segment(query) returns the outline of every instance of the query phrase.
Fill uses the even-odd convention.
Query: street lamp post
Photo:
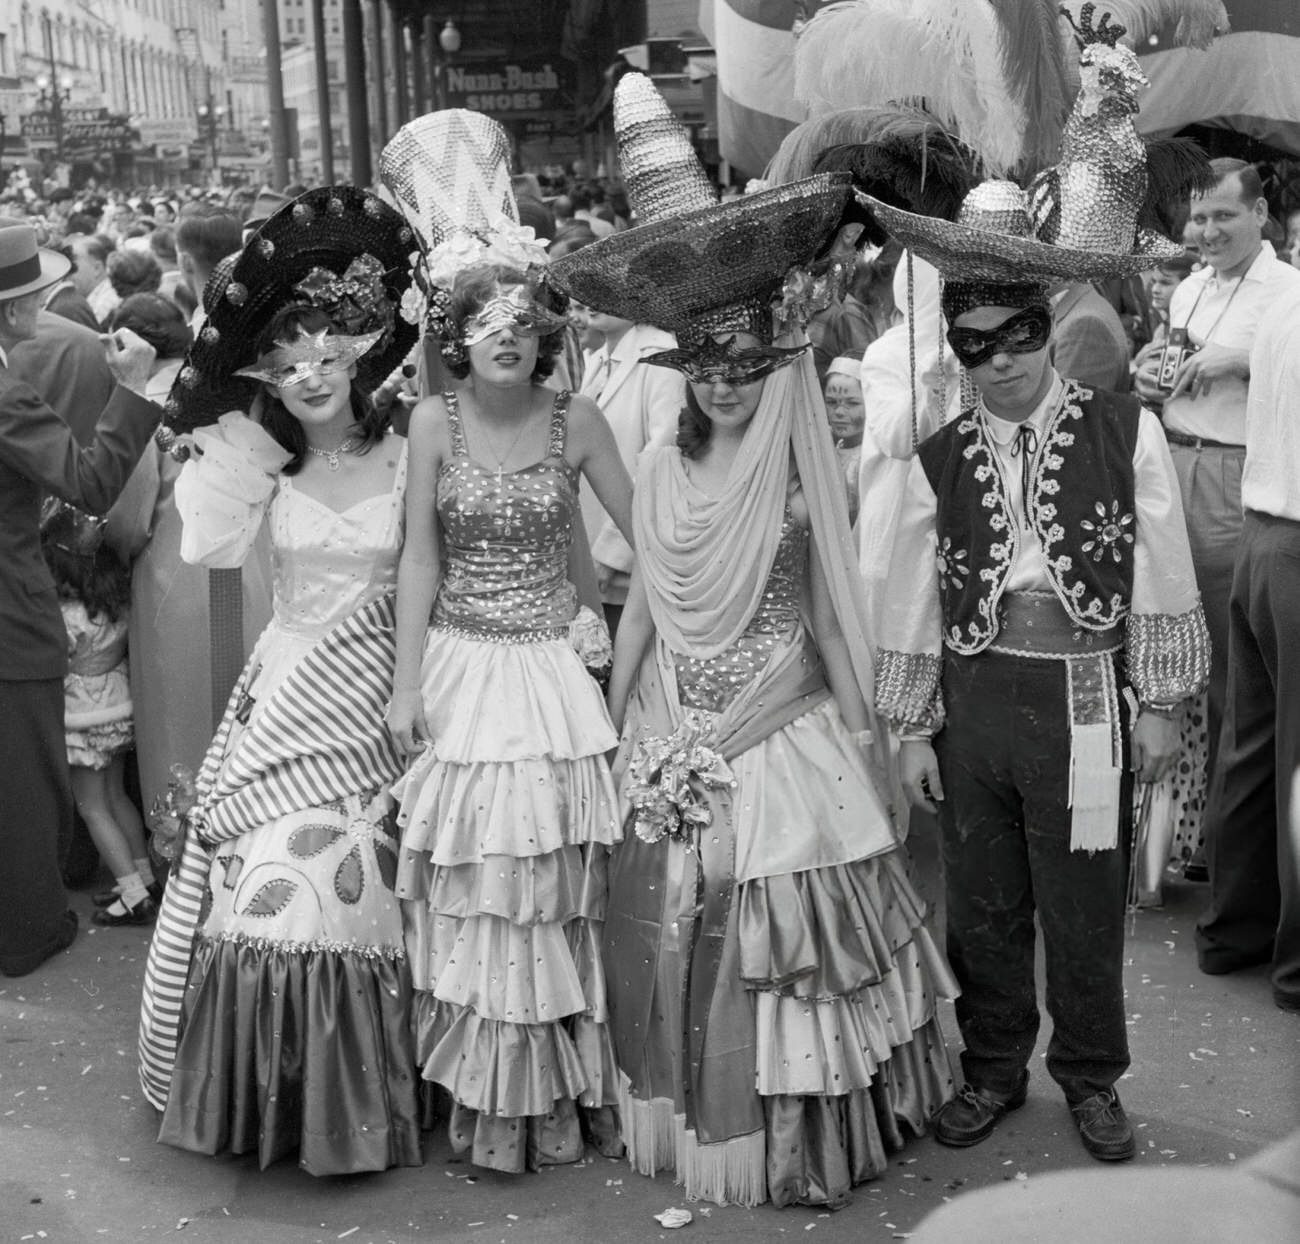
[[[206,130],[211,162],[211,171],[214,184],[219,180],[219,166],[218,159],[219,153],[218,138],[220,122],[226,113],[224,107],[215,104],[213,95],[209,92],[205,103],[200,105],[197,110],[201,124]]]
[[[63,158],[64,134],[64,106],[71,100],[73,81],[66,76],[57,83],[50,77],[42,76],[36,80],[39,91],[37,104],[39,111],[49,111],[54,132],[55,162],[60,164]]]
[[[445,109],[449,106],[448,97],[448,74],[452,59],[460,50],[462,45],[462,36],[454,21],[448,18],[438,36],[438,43],[444,55],[438,67],[438,85],[439,107]]]

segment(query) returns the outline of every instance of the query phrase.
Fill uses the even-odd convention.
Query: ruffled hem
[[[399,815],[403,845],[399,884],[404,894],[411,888],[411,875],[423,854],[444,867],[479,862],[488,856],[530,857],[546,854],[567,846],[592,842],[610,845],[622,840],[615,793],[605,759],[594,755],[572,760],[537,759],[508,762],[448,763],[428,749],[393,789],[402,806]]]
[[[608,1003],[599,950],[599,924],[579,919],[563,924],[516,925],[492,916],[461,918],[417,915],[408,922],[408,949],[415,990],[436,996],[440,1001],[473,1008],[484,1018],[519,1024],[546,1024],[580,1013],[590,1014],[603,1023],[608,1019]]]
[[[159,1135],[160,1141],[203,1154],[256,1152],[262,1168],[296,1151],[300,1166],[313,1176],[348,1174],[422,1163],[414,1055],[409,1026],[412,987],[404,959],[316,950],[298,953],[265,944],[202,938],[196,945],[173,1075]]]
[[[421,681],[428,723],[441,759],[462,765],[480,761],[509,761],[543,757],[565,760],[604,754],[618,744],[600,692],[566,638],[524,643],[493,643],[434,628],[428,631],[421,667]]]
[[[519,1118],[484,1115],[458,1103],[452,1105],[448,1129],[449,1140],[454,1153],[470,1152],[472,1162],[476,1165],[512,1174],[576,1162],[583,1156],[585,1142],[590,1141],[604,1156],[617,1158],[623,1155],[617,1111],[612,1105],[589,1109],[577,1107],[566,1099],[555,1103],[554,1108],[543,1115]]]
[[[573,845],[544,855],[523,858],[490,857],[479,863],[448,866],[434,865],[426,854],[417,858],[423,861],[422,873],[416,858],[411,859],[405,871],[406,890],[399,889],[399,896],[424,903],[432,913],[460,918],[478,915],[498,916],[516,924],[563,923],[575,918],[603,920],[608,886],[609,850],[598,846],[585,851]]]
[[[906,951],[882,984],[870,987],[850,997],[815,1001],[764,992],[756,994],[756,1090],[763,1097],[781,1094],[840,1094],[870,1086],[882,1067],[892,1059],[899,1048],[921,1039],[924,1061],[936,1061],[947,1078],[945,1047],[933,1021],[934,997],[916,945]],[[929,1048],[930,1034],[938,1047]]]
[[[869,1085],[835,1094],[778,1094],[762,1096],[764,1128],[715,1143],[703,1143],[669,1098],[636,1098],[626,1077],[620,1082],[620,1116],[630,1165],[647,1177],[670,1167],[688,1199],[752,1206],[771,1200],[778,1208],[795,1204],[840,1208],[851,1199],[851,1187],[878,1177],[887,1169],[890,1156],[906,1144],[905,1125],[915,1137],[924,1134],[926,1121],[953,1092],[941,1034],[933,1021],[882,1065]]]
[[[617,1103],[617,1083],[612,1046],[606,1026],[585,1015],[565,1023],[521,1024],[486,1019],[469,1009],[417,993],[414,1014],[416,1055],[423,1079],[443,1085],[458,1104],[482,1115],[515,1119],[550,1114],[557,1103],[567,1099],[590,1109]]]
[[[65,738],[68,762],[70,766],[100,770],[108,767],[114,756],[131,748],[134,742],[133,720],[129,717],[123,720],[106,722],[81,729],[65,727]]]
[[[901,949],[917,937],[923,946],[927,968],[942,996],[956,996],[956,985],[924,927],[926,910],[912,889],[901,852],[894,851],[867,860],[747,881],[739,885],[739,932],[742,979],[752,987],[782,989],[800,997],[820,999],[849,995],[886,980]]]

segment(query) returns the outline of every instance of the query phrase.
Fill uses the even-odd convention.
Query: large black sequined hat
[[[762,338],[771,336],[771,308],[791,269],[810,264],[831,242],[849,201],[850,179],[847,174],[824,174],[745,196],[718,201],[681,126],[649,78],[630,72],[619,81],[615,94],[615,118],[621,174],[639,223],[635,228],[609,236],[553,262],[545,279],[583,304],[634,322],[647,322],[685,338],[716,331],[749,331]]]
[[[371,193],[347,185],[312,189],[271,215],[231,262],[224,261],[215,268],[202,295],[206,318],[166,401],[164,427],[177,434],[214,422],[227,411],[249,409],[259,382],[233,374],[253,361],[256,338],[280,308],[294,302],[312,303],[329,315],[342,333],[357,335],[383,328],[384,336],[358,363],[358,377],[364,387],[377,387],[404,359],[417,338],[417,326],[399,314],[402,298],[412,281],[411,254],[417,249],[413,231],[397,211]]]

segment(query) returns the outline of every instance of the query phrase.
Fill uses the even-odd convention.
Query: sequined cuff
[[[1210,664],[1209,638],[1203,611],[1199,603],[1194,609],[1179,615],[1151,614],[1131,614],[1127,623],[1126,664],[1128,676],[1142,706],[1170,707],[1201,692],[1208,684]]]
[[[881,650],[877,655],[876,682],[876,709],[897,734],[931,738],[942,727],[944,716],[940,687],[941,658],[937,655]]]

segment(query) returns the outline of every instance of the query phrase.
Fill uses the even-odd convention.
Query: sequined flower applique
[[[1134,543],[1134,535],[1131,529],[1135,516],[1127,513],[1121,514],[1118,500],[1112,500],[1109,509],[1100,501],[1096,502],[1094,508],[1098,518],[1097,523],[1085,518],[1080,525],[1091,537],[1080,546],[1083,553],[1089,554],[1094,562],[1102,561],[1108,554],[1115,563],[1122,561],[1121,546]]]
[[[970,566],[966,563],[968,556],[967,549],[953,549],[950,537],[944,537],[937,552],[937,562],[940,578],[945,580],[955,589],[960,590],[965,587],[967,578],[970,573]]]

